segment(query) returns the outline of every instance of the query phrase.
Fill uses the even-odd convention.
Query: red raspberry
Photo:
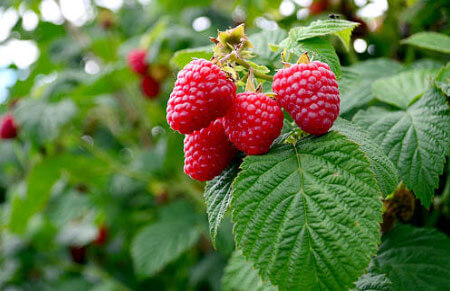
[[[147,73],[148,69],[148,65],[146,62],[146,53],[144,50],[136,49],[130,51],[127,56],[127,61],[129,66],[135,73],[139,74],[144,75]]]
[[[158,82],[153,78],[150,76],[144,76],[141,81],[141,89],[144,95],[150,99],[154,99],[158,95],[160,90],[160,86]]]
[[[297,64],[290,67],[279,70],[275,75],[272,87],[275,93],[277,93],[279,103],[292,117],[298,126],[305,132],[315,135],[320,135],[325,133],[331,128],[339,113],[339,103],[340,101],[338,87],[334,73],[330,69],[328,65],[317,61],[306,64]]]
[[[237,151],[227,137],[224,130],[222,117],[214,121],[207,127],[186,136],[184,142],[185,161],[184,170],[190,177],[199,181],[205,181],[210,180],[221,173],[229,164],[237,153]]]
[[[13,116],[10,114],[5,114],[0,120],[0,138],[5,139],[11,139],[16,137],[17,135],[17,129]]]
[[[238,149],[244,152],[248,155],[257,155],[265,153],[269,151],[272,143],[280,134],[283,124],[283,114],[279,106],[276,101],[271,99],[262,93],[245,92],[238,94],[234,101],[232,106],[225,116],[224,121],[225,132],[227,133],[228,137]]]
[[[98,229],[98,233],[96,238],[93,243],[95,245],[99,246],[105,244],[106,241],[108,236],[108,230],[106,226],[104,225],[100,225]]]
[[[200,129],[207,127],[210,123],[220,117],[224,116],[231,106],[236,93],[236,86],[218,66],[204,59],[198,59],[192,61],[179,72],[175,86],[170,96],[167,108],[167,120],[172,129],[176,130],[184,134],[188,134]]]

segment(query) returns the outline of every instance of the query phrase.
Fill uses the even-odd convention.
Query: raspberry
[[[188,134],[192,132],[206,127],[213,121],[220,117],[223,117],[231,106],[236,93],[236,86],[218,66],[204,59],[198,59],[192,61],[179,72],[175,86],[169,98],[167,109],[167,120],[172,129],[176,130],[184,134]]]
[[[224,121],[225,132],[232,143],[240,150],[244,152],[248,155],[258,155],[269,151],[272,143],[280,134],[283,124],[283,114],[279,106],[276,101],[271,99],[262,93],[245,92],[237,95],[232,106],[225,116]]]
[[[159,93],[160,89],[160,85],[159,84],[155,79],[150,76],[145,76],[142,78],[141,85],[141,89],[144,95],[150,99],[154,99]]]
[[[186,136],[184,142],[185,161],[184,170],[190,177],[199,181],[205,181],[210,180],[221,173],[226,168],[237,153],[237,149],[234,148],[232,144],[228,139],[224,131],[222,118],[221,118],[214,121],[207,127]]]
[[[277,93],[279,103],[292,117],[298,126],[305,132],[315,135],[320,135],[325,133],[331,128],[339,113],[339,104],[340,100],[339,96],[338,85],[334,74],[326,64],[316,61],[305,64],[297,64],[290,67],[279,70],[275,75],[272,87],[275,93]]]
[[[146,74],[148,70],[148,66],[145,59],[146,57],[146,53],[144,50],[136,49],[130,51],[127,56],[127,61],[129,66],[134,72],[138,74],[144,75]]]
[[[5,139],[11,139],[16,137],[17,135],[17,129],[13,116],[10,114],[5,114],[0,120],[0,138]]]
[[[104,225],[100,225],[98,229],[98,233],[96,238],[93,243],[95,245],[99,246],[105,244],[106,241],[108,236],[108,230],[106,226]]]

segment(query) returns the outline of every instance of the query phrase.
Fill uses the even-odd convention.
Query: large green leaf
[[[387,278],[385,274],[380,274],[368,272],[370,273],[362,275],[356,283],[355,283],[357,291],[392,291],[394,290],[392,285],[393,285],[391,281]]]
[[[294,28],[289,31],[289,37],[295,41],[299,41],[324,35],[333,34],[339,37],[347,49],[349,47],[350,37],[352,32],[355,27],[359,25],[357,22],[353,22],[345,20],[333,19],[328,19],[326,20],[319,20],[312,22],[309,26],[297,27]]]
[[[396,111],[389,111],[383,108],[373,107],[365,111],[361,111],[355,116],[354,120],[369,131],[376,142],[382,145],[387,155],[398,169],[400,177],[408,188],[412,190],[425,207],[429,207],[434,193],[434,189],[438,186],[439,176],[442,173],[446,155],[448,154],[450,145],[450,112],[444,96],[438,89],[431,88],[415,103],[406,110]]]
[[[190,207],[184,203],[177,203],[167,207],[161,211],[160,215],[161,219],[155,223],[151,223],[143,228],[132,241],[131,249],[131,253],[136,273],[142,278],[152,276],[193,246],[199,238],[200,233],[196,226],[196,217]]]
[[[421,228],[405,225],[397,225],[393,230],[383,235],[383,242],[380,247],[378,254],[374,259],[374,268],[386,274],[393,284],[394,290],[448,290],[450,283],[450,239],[444,234],[434,229]]]
[[[381,219],[381,203],[379,197],[380,193],[369,161],[356,144],[337,132],[331,132],[320,137],[307,137],[297,141],[296,145],[288,144],[276,144],[269,153],[261,156],[249,156],[244,159],[240,172],[233,185],[232,202],[231,207],[235,226],[234,230],[237,244],[247,258],[252,261],[262,277],[270,280],[282,290],[348,290],[367,267],[371,258],[376,252],[379,239],[379,223]]]
[[[421,48],[423,48],[440,52],[450,54],[450,36],[442,33],[432,32],[419,32],[401,41],[402,44],[407,44]]]
[[[344,74],[339,83],[340,96],[341,100],[340,109],[341,114],[348,113],[355,109],[362,107],[374,98],[371,91],[372,83],[376,80],[380,78],[389,76],[401,70],[402,66],[397,62],[387,59],[375,59],[358,63],[344,69],[347,74]]]
[[[442,68],[436,78],[435,82],[438,87],[448,96],[450,96],[450,63],[449,63],[444,67]]]
[[[376,80],[372,85],[372,92],[375,97],[381,101],[402,108],[407,108],[410,102],[426,91],[431,80],[437,71],[432,69],[424,69],[420,70],[413,70],[402,72],[393,76]]]
[[[25,196],[17,195],[12,197],[10,218],[9,223],[9,227],[12,232],[19,233],[23,233],[26,229],[28,220],[45,205],[50,196],[52,187],[60,177],[63,171],[69,173],[74,182],[82,182],[88,184],[93,180],[99,180],[106,175],[108,171],[105,165],[98,160],[80,155],[65,154],[58,156],[52,157],[45,160],[34,166],[27,176],[26,181],[27,187]]]
[[[212,241],[215,246],[216,237],[219,227],[228,208],[231,202],[231,186],[239,170],[240,163],[235,162],[226,169],[219,175],[212,180],[207,182],[204,195],[207,207],[207,211],[209,224],[209,229]]]
[[[320,37],[317,37],[309,39],[303,40],[299,42],[288,39],[279,46],[282,48],[287,48],[291,52],[298,56],[302,55],[303,53],[308,52],[309,56],[315,60],[323,62],[329,65],[331,70],[335,73],[336,77],[339,79],[341,75],[341,68],[340,64],[339,59],[334,48],[330,43],[330,42]]]
[[[18,121],[22,133],[38,143],[42,143],[49,142],[57,138],[62,127],[72,119],[77,110],[76,106],[70,99],[66,99],[58,103],[50,103],[43,100],[30,100],[22,100],[15,111],[15,115]]]
[[[212,46],[206,46],[204,47],[203,47],[188,49],[181,50],[176,52],[170,61],[173,67],[180,69],[181,69],[195,58],[200,58],[209,60],[213,55],[213,53]]]
[[[332,129],[345,135],[345,136],[359,145],[362,151],[364,151],[369,159],[373,171],[378,184],[384,197],[392,193],[396,188],[399,182],[396,168],[385,154],[382,147],[376,143],[374,141],[370,136],[370,134],[358,126],[350,122],[343,119],[337,119]]]
[[[277,289],[268,282],[263,282],[256,271],[251,263],[247,261],[240,250],[235,250],[232,255],[225,270],[225,273],[222,280],[223,282],[222,291],[246,291],[250,290],[255,291],[276,291]]]

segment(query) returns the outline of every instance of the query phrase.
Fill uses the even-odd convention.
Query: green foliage
[[[383,241],[379,249],[378,254],[374,259],[372,268],[384,273],[393,283],[394,290],[445,290],[450,285],[450,270],[448,266],[450,259],[450,239],[445,235],[433,229],[421,228],[417,228],[406,225],[397,225],[393,230],[383,236]]]
[[[231,202],[231,186],[238,173],[239,167],[239,163],[233,163],[219,175],[206,183],[205,192],[204,194],[207,207],[207,211],[209,223],[209,230],[213,244],[215,245],[218,229]]]
[[[225,273],[223,279],[223,286],[222,290],[226,291],[230,291],[234,290],[239,291],[253,290],[258,291],[273,291],[278,290],[267,282],[263,282],[256,271],[251,263],[246,260],[241,251],[236,250],[232,255],[225,270]]]
[[[358,23],[344,20],[332,19],[326,20],[320,20],[313,22],[308,26],[304,27],[298,27],[294,28],[289,32],[289,36],[291,40],[295,41],[299,41],[320,36],[332,34],[338,36],[346,48],[350,47],[349,46],[350,38],[353,29],[359,25]]]
[[[426,49],[440,52],[450,54],[450,38],[447,34],[432,32],[420,32],[411,36],[406,39],[402,40],[402,43]]]
[[[362,274],[376,250],[379,237],[379,222],[381,218],[381,205],[378,197],[379,191],[369,162],[357,145],[338,133],[334,132],[318,138],[305,138],[298,141],[295,145],[287,144],[275,146],[269,153],[262,156],[249,156],[244,159],[242,169],[233,185],[232,202],[233,217],[237,244],[247,258],[253,262],[264,280],[268,278],[282,290],[317,290],[323,288],[338,290],[345,290]]]
[[[411,189],[425,207],[430,206],[435,189],[438,185],[439,177],[443,170],[445,159],[449,152],[450,144],[450,112],[444,96],[437,89],[432,87],[416,102],[410,106],[406,110],[390,111],[380,107],[374,107],[358,113],[354,118],[355,122],[366,128],[377,143],[381,144],[388,156],[397,168],[400,176],[407,187]]]
[[[436,78],[435,82],[437,86],[438,87],[448,96],[450,96],[450,64],[447,64],[446,66],[442,68]]]
[[[436,72],[435,70],[425,69],[420,70],[414,70],[402,72],[391,77],[379,79],[372,84],[372,93],[380,101],[402,108],[407,108],[409,104],[426,91],[431,82],[431,78]]]
[[[387,278],[385,274],[368,273],[361,276],[355,284],[356,284],[356,290],[361,291],[392,291],[394,290],[392,284],[392,282]]]
[[[171,64],[176,68],[181,69],[187,64],[195,58],[199,58],[208,59],[208,60],[213,56],[212,47],[213,46],[204,46],[206,47],[202,47],[177,51],[174,55],[171,60]]]

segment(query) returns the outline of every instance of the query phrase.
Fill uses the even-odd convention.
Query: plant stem
[[[263,79],[269,81],[273,81],[273,76],[260,73],[256,71],[253,72],[253,73],[256,78]],[[250,69],[251,66],[244,60],[238,58],[234,61],[238,64],[248,69]]]

